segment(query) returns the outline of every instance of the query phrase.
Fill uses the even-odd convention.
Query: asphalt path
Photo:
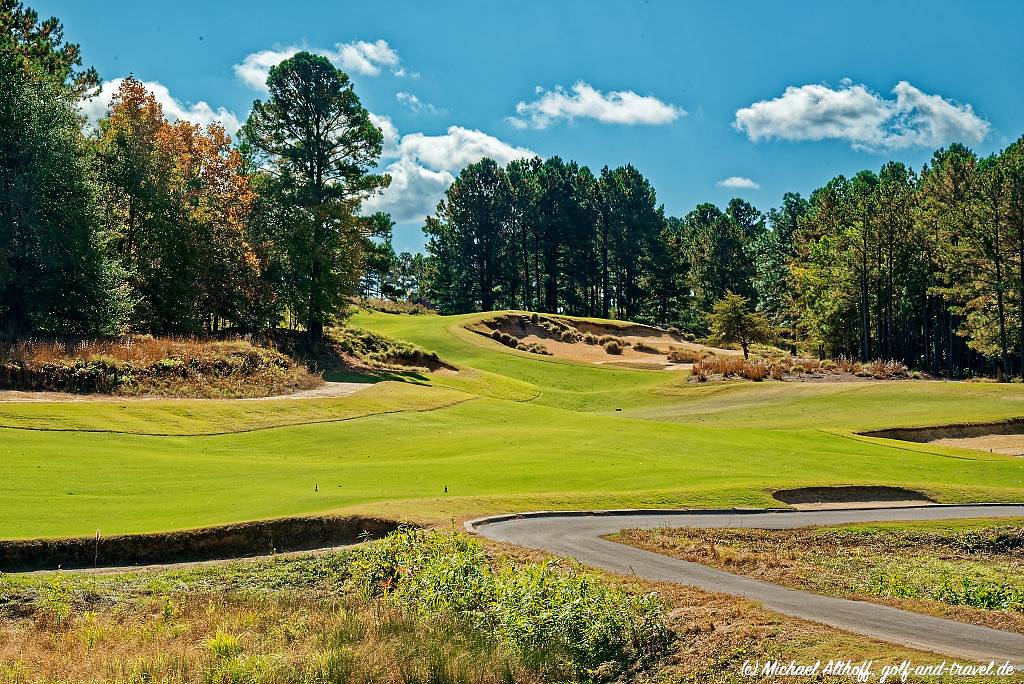
[[[822,525],[883,521],[917,521],[1024,516],[1024,505],[933,505],[897,508],[870,508],[803,511],[779,510],[743,511],[648,511],[542,512],[487,518],[465,523],[468,530],[492,539],[574,558],[584,564],[616,573],[688,585],[711,591],[752,599],[770,610],[881,640],[952,657],[987,662],[1009,662],[1024,668],[1024,635],[944,619],[872,603],[829,597],[783,587],[609,541],[603,537],[628,528],[737,528],[788,529]]]

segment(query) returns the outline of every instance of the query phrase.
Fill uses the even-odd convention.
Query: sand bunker
[[[1015,456],[1024,456],[1024,419],[1013,419],[994,423],[976,424],[966,424],[913,428],[902,428],[879,430],[861,433],[867,436],[921,443],[935,444]]]
[[[618,324],[587,321],[557,316],[538,316],[505,314],[468,326],[471,331],[489,337],[496,331],[510,336],[525,347],[536,345],[543,348],[551,356],[575,361],[628,368],[683,370],[691,368],[692,364],[670,361],[668,354],[673,350],[687,350],[694,359],[704,355],[740,355],[739,351],[720,349],[686,340],[681,334],[655,327],[632,323]],[[621,354],[609,354],[602,344],[584,341],[613,336],[622,343]]]
[[[824,510],[832,508],[866,508],[911,506],[926,505],[934,502],[922,493],[904,488],[887,486],[840,486],[836,487],[808,487],[780,490],[773,493],[773,498],[801,510]]]

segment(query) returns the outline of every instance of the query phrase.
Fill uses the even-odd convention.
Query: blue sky
[[[393,189],[373,205],[397,216],[396,248],[416,250],[422,243],[419,224],[457,170],[485,153],[505,160],[528,153],[574,159],[595,169],[631,162],[650,178],[669,214],[681,215],[703,200],[723,204],[738,194],[765,211],[787,191],[809,192],[837,173],[849,174],[894,158],[920,167],[934,147],[959,139],[983,154],[998,150],[1024,133],[1024,52],[1019,39],[1024,2],[767,2],[695,3],[623,0],[616,2],[280,2],[176,2],[28,0],[41,14],[61,17],[68,39],[82,44],[85,59],[107,82],[130,73],[155,87],[170,115],[197,120],[244,120],[257,90],[260,68],[298,48],[322,51],[350,74],[365,105],[392,135],[384,164],[396,178]]]

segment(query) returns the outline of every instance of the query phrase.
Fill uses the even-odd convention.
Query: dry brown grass
[[[105,340],[74,340],[28,339],[0,345],[0,388],[81,393],[102,393],[126,396],[147,395],[175,397],[231,398],[268,396],[310,389],[322,384],[322,379],[289,357],[277,351],[257,346],[246,340],[223,341],[159,337],[144,335]]]
[[[379,604],[367,604],[334,597],[284,593],[268,595],[239,592],[226,596],[217,594],[156,597],[63,616],[44,610],[28,618],[0,623],[0,681],[13,683],[160,682],[168,684],[238,682],[269,682],[284,684],[312,682],[376,682],[401,684],[412,681],[493,683],[542,681],[524,664],[456,625],[419,618]]]
[[[692,370],[691,377],[699,381],[704,381],[713,376],[720,376],[724,378],[736,377],[754,381],[760,381],[768,377],[770,373],[770,366],[760,361],[749,361],[737,356],[711,356],[694,363]]]

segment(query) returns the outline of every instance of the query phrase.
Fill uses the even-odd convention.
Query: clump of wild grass
[[[623,350],[623,346],[621,342],[613,338],[601,343],[606,353],[613,355],[621,355]]]
[[[668,360],[673,363],[697,363],[710,355],[707,351],[699,349],[671,347],[667,355]]]
[[[329,331],[329,341],[344,353],[372,367],[387,368],[425,368],[433,370],[446,366],[435,352],[425,350],[417,345],[401,340],[394,339],[371,331],[349,328],[336,328]]]
[[[611,679],[630,670],[649,667],[664,655],[672,637],[665,624],[662,605],[654,595],[639,596],[605,585],[588,574],[562,568],[552,563],[532,564],[494,570],[481,544],[463,535],[407,530],[394,533],[381,542],[355,552],[350,566],[352,584],[366,598],[382,597],[424,616],[452,616],[460,623],[492,635],[507,651],[527,660],[551,677]]]

